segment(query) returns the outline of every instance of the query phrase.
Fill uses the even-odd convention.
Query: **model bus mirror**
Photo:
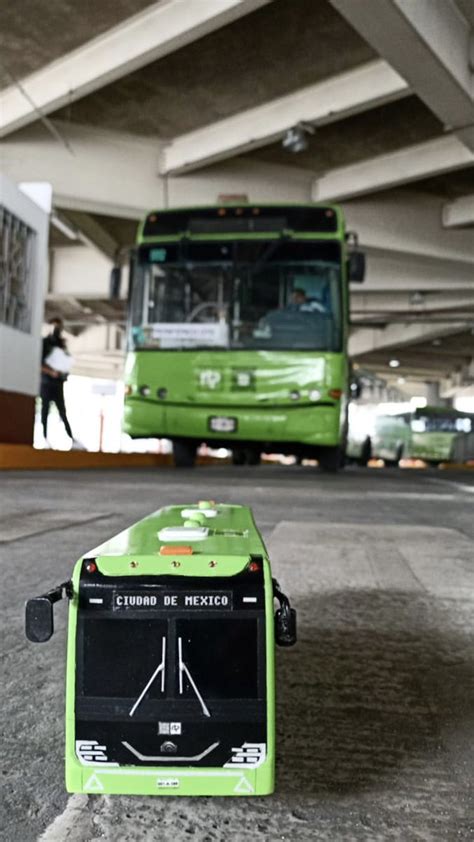
[[[115,300],[120,297],[122,272],[120,266],[114,266],[110,273],[109,297],[111,300]]]
[[[297,641],[296,612],[291,606],[288,598],[281,590],[277,581],[273,578],[273,589],[274,597],[280,602],[280,607],[275,614],[275,642],[280,646],[284,647],[293,646]]]
[[[363,283],[365,276],[365,267],[366,263],[365,258],[365,253],[357,250],[349,251],[347,262],[347,269],[348,279],[350,282]]]
[[[70,582],[67,582],[43,595],[29,599],[26,603],[25,610],[25,628],[26,636],[31,642],[38,643],[48,641],[54,633],[53,604],[62,598],[64,594],[70,598],[72,595],[72,586]]]

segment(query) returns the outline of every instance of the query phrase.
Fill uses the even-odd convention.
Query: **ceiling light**
[[[398,368],[400,365],[400,361],[397,359],[390,359],[388,365],[392,368]]]
[[[287,151],[294,153],[305,151],[308,147],[309,144],[308,139],[308,134],[314,134],[315,130],[311,124],[300,122],[295,126],[287,130],[282,140],[282,147]]]

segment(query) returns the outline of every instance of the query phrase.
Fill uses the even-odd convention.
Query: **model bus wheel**
[[[174,463],[177,468],[192,468],[195,464],[197,447],[193,442],[185,440],[173,440],[173,447]]]
[[[325,472],[336,472],[344,467],[344,452],[342,448],[338,446],[334,447],[329,447],[321,448],[318,455],[318,460],[320,469]]]

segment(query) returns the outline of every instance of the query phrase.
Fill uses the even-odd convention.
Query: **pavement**
[[[474,716],[474,540],[474,472],[351,468],[337,476],[323,475],[316,468],[267,466],[244,468],[221,466],[179,471],[170,468],[117,471],[3,472],[0,503],[0,552],[3,577],[1,622],[3,659],[1,840],[60,842],[156,840],[160,842],[210,842],[256,840],[308,840],[347,841],[473,840],[474,836],[473,760]],[[23,631],[23,601],[68,578],[77,557],[139,518],[164,505],[204,498],[251,505],[269,548],[275,574],[298,610],[299,642],[295,649],[277,651],[277,791],[267,798],[156,798],[67,795],[63,781],[63,744],[66,605],[57,606],[55,636],[45,645],[28,644]]]

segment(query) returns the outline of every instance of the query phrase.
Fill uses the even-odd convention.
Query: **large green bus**
[[[425,406],[412,411],[389,414],[380,414],[375,416],[371,429],[353,431],[349,428],[348,457],[362,465],[366,465],[371,458],[382,458],[388,466],[395,466],[402,458],[419,459],[435,466],[443,462],[466,462],[474,459],[474,415],[450,408]]]
[[[125,380],[124,431],[134,437],[163,437],[172,439],[176,466],[193,466],[199,444],[232,449],[234,464],[257,464],[263,450],[316,458],[323,469],[336,470],[344,461],[350,376],[347,349],[349,313],[348,280],[363,280],[364,256],[347,242],[342,214],[338,207],[315,205],[228,205],[149,212],[140,226],[130,275],[128,346]]]

